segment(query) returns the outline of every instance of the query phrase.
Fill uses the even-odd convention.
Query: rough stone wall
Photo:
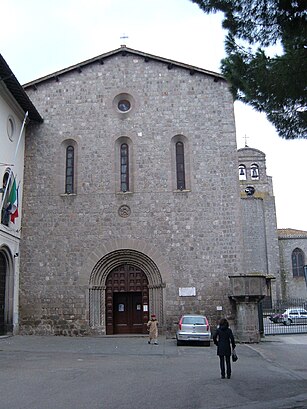
[[[242,215],[244,222],[243,234],[244,238],[244,266],[246,274],[253,273],[257,273],[268,274],[267,255],[267,250],[265,232],[265,223],[264,204],[262,199],[258,199],[251,197],[242,199]]]
[[[145,62],[143,58],[129,55],[113,55],[101,65],[97,62],[82,68],[81,73],[74,69],[57,78],[37,83],[36,88],[28,87],[27,92],[44,119],[43,125],[32,127],[27,134],[26,149],[23,228],[22,233],[20,293],[20,322],[23,332],[36,333],[81,334],[88,331],[88,285],[91,272],[85,269],[91,254],[100,255],[100,249],[111,241],[119,240],[123,248],[129,248],[131,239],[146,251],[150,249],[154,263],[160,265],[166,259],[170,269],[161,272],[164,283],[164,313],[169,328],[182,312],[205,312],[214,323],[218,317],[216,306],[222,306],[225,316],[230,314],[231,308],[228,298],[228,275],[240,273],[242,260],[239,195],[233,102],[226,82],[201,73],[190,74],[189,70],[174,66],[170,70],[166,63],[155,61]],[[128,141],[131,155],[130,174],[132,181],[131,192],[119,193],[118,171],[118,138]],[[173,154],[174,146],[172,139],[178,135],[185,140],[187,189],[181,192],[174,189],[175,178]],[[74,143],[77,158],[76,169],[76,194],[64,195],[65,145]],[[132,103],[132,108],[127,115],[119,113],[114,103],[119,94],[128,95]],[[196,287],[196,297],[178,297],[178,287]],[[131,213],[129,217],[119,217],[118,210],[121,205],[129,206]]]

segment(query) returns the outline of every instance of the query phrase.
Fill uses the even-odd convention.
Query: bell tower
[[[240,188],[242,222],[244,255],[243,260],[244,272],[247,274],[262,274],[265,276],[277,278],[274,287],[271,292],[271,296],[275,298],[280,293],[279,272],[279,256],[277,226],[276,215],[275,200],[273,189],[272,178],[267,175],[266,166],[266,156],[262,151],[246,146],[238,151],[238,173]]]

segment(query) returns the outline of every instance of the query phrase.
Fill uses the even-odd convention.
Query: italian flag
[[[9,205],[10,221],[14,223],[15,223],[15,220],[18,216],[18,190],[17,192],[15,177],[14,179],[11,190],[9,196],[9,200],[8,198]]]

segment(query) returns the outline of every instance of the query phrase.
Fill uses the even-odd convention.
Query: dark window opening
[[[176,164],[177,184],[177,189],[180,190],[184,190],[186,189],[185,178],[185,173],[184,152],[184,144],[181,142],[177,142],[176,145]]]
[[[123,99],[118,102],[118,109],[123,112],[128,112],[130,110],[131,106],[130,102],[128,100],[124,99]]]
[[[292,265],[293,277],[304,277],[304,254],[302,250],[298,248],[296,248],[292,253]]]
[[[120,167],[121,165],[120,174],[120,188],[122,192],[126,192],[129,191],[129,154],[128,145],[125,143],[121,145],[120,150]]]
[[[72,146],[68,146],[66,150],[66,164],[65,185],[65,192],[66,194],[70,194],[74,193],[74,147]]]

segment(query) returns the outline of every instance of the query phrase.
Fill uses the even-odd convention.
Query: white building
[[[0,54],[0,187],[1,213],[0,236],[0,334],[17,332],[18,322],[18,298],[19,276],[19,248],[21,225],[21,214],[23,182],[25,125],[30,120],[41,122],[41,117],[2,56]]]

